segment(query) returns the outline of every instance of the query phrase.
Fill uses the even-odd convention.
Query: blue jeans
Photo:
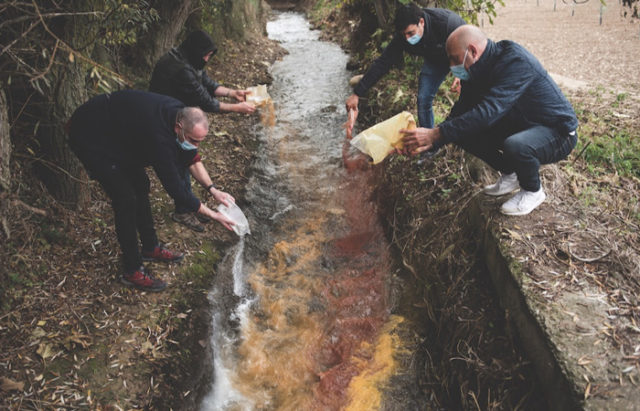
[[[191,179],[191,174],[188,167],[178,170],[178,174],[183,182],[188,192],[192,194]],[[181,214],[191,212],[191,210],[175,202],[175,213]]]
[[[425,61],[421,70],[419,78],[417,104],[419,127],[433,128],[434,124],[434,116],[432,108],[433,100],[439,88],[449,71],[449,67],[442,67]]]
[[[566,158],[576,145],[577,141],[577,133],[568,134],[562,134],[555,130],[548,127],[539,125],[515,132],[505,132],[509,128],[497,127],[489,131],[490,136],[484,135],[477,135],[458,142],[459,146],[487,163],[493,168],[505,174],[516,173],[521,189],[534,192],[540,189],[539,165],[554,163]]]

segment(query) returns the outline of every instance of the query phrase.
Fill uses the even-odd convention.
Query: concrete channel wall
[[[527,261],[526,256],[516,256],[505,232],[526,231],[526,220],[499,216],[498,208],[503,199],[496,200],[479,194],[470,204],[469,217],[477,233],[478,240],[482,242],[482,247],[491,279],[506,315],[511,322],[527,355],[535,368],[551,409],[558,410],[583,409],[604,410],[629,410],[640,409],[640,389],[631,383],[621,382],[618,364],[622,363],[623,354],[603,337],[602,323],[606,324],[607,302],[595,289],[563,290],[548,298],[541,294],[529,272],[534,267],[544,267],[546,261]]]

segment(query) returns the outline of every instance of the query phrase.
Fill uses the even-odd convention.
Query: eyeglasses
[[[198,147],[201,142],[201,140],[197,140],[192,137],[185,132],[183,127],[181,126],[183,125],[179,125],[180,127],[180,132],[181,130],[183,140],[188,142],[194,145],[194,146]]]

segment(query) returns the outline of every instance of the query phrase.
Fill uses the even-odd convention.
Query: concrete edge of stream
[[[516,332],[524,350],[535,369],[550,408],[556,410],[579,409],[594,409],[631,410],[640,407],[640,390],[629,383],[622,385],[612,380],[612,376],[607,369],[610,363],[622,358],[622,354],[613,347],[596,343],[598,336],[595,332],[576,332],[564,313],[580,312],[583,302],[570,292],[561,292],[557,303],[550,304],[539,296],[532,279],[528,277],[526,267],[509,254],[510,247],[500,236],[501,226],[492,215],[496,212],[493,202],[483,200],[483,196],[475,196],[469,207],[469,219],[477,233],[491,280],[505,314]],[[589,390],[589,384],[605,386],[608,396],[589,396],[584,393]],[[599,371],[585,372],[583,358],[600,358],[601,362],[594,361]],[[596,322],[600,319],[590,316],[584,320],[592,322],[587,326],[596,331],[601,324]],[[545,264],[539,260],[536,264]]]

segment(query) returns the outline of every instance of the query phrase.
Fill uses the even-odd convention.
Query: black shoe
[[[206,224],[212,222],[212,219],[209,217],[204,215],[197,212],[194,212],[194,216],[196,217],[199,222]]]
[[[198,220],[195,215],[191,212],[184,213],[172,213],[171,218],[175,221],[189,228],[194,231],[199,232],[204,232],[205,228]]]

